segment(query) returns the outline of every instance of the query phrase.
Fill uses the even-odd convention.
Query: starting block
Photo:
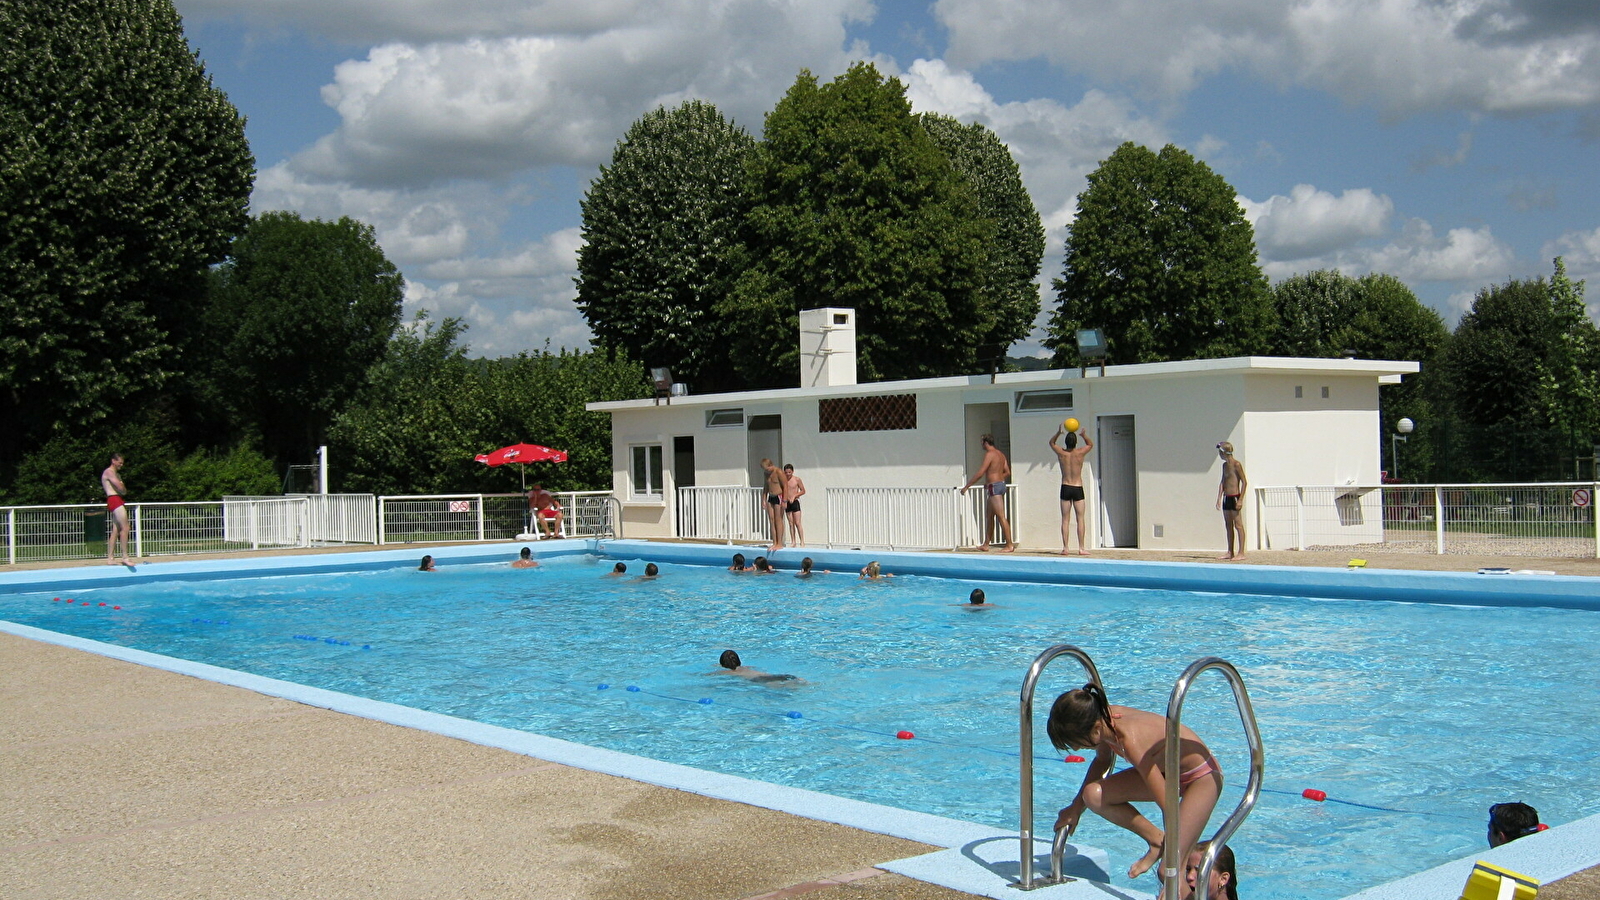
[[[1477,861],[1467,881],[1459,900],[1535,900],[1540,882],[1528,876],[1482,861]]]

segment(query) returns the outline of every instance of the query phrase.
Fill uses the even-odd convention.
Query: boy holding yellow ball
[[[1082,468],[1085,457],[1094,447],[1093,440],[1083,433],[1083,447],[1077,446],[1079,423],[1075,418],[1067,418],[1049,441],[1049,446],[1058,458],[1062,477],[1060,492],[1062,556],[1070,553],[1070,524],[1072,517],[1076,515],[1079,555],[1088,555],[1085,543],[1086,534],[1085,511],[1086,504],[1082,478]],[[1058,440],[1064,439],[1065,447],[1058,445]]]

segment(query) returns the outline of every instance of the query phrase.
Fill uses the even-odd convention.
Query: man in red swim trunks
[[[107,499],[109,533],[107,544],[108,549],[107,564],[115,564],[115,548],[119,537],[122,544],[122,563],[129,566],[135,565],[129,557],[128,542],[130,530],[128,515],[125,505],[126,488],[119,476],[119,470],[124,464],[124,459],[119,453],[112,453],[108,467],[102,472],[100,480]]]
[[[558,499],[539,484],[535,484],[528,494],[528,504],[535,528],[541,535],[541,539],[559,537],[564,513]]]

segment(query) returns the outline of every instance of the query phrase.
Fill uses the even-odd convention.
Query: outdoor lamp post
[[[1401,418],[1396,424],[1396,433],[1391,436],[1391,457],[1393,469],[1392,476],[1398,481],[1398,442],[1408,442],[1408,435],[1414,431],[1415,423],[1409,418]]]

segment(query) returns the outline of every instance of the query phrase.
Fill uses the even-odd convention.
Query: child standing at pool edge
[[[1047,734],[1056,750],[1096,750],[1080,789],[1071,804],[1060,811],[1054,830],[1074,833],[1085,807],[1145,839],[1150,850],[1128,869],[1129,878],[1136,877],[1160,861],[1164,832],[1133,806],[1133,801],[1162,803],[1169,773],[1163,772],[1167,723],[1165,717],[1145,711],[1109,704],[1101,687],[1092,683],[1060,695],[1052,705],[1047,724]],[[1217,802],[1224,781],[1220,767],[1204,743],[1187,726],[1180,726],[1179,785],[1179,859],[1184,859],[1195,846]],[[1134,767],[1106,777],[1119,755]]]

